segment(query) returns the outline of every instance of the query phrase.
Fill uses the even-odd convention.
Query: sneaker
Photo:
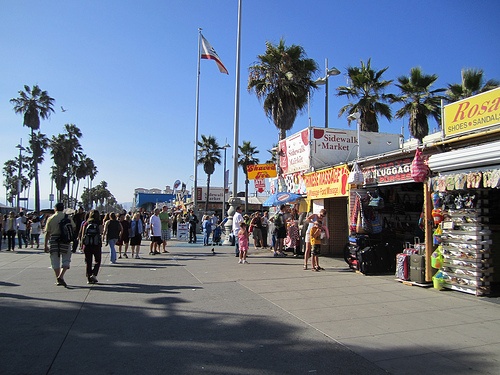
[[[243,262],[241,258],[238,262],[238,264],[242,264]]]
[[[128,255],[125,253],[124,252],[123,257],[128,259]]]
[[[248,264],[248,261],[247,260],[243,260],[244,265],[245,264]]]
[[[122,259],[122,256],[120,255],[119,254],[118,259]]]
[[[63,278],[58,277],[56,280],[56,282],[57,280],[56,285],[61,286],[67,287],[67,285]]]
[[[137,255],[136,254],[135,259],[140,259],[139,255]]]

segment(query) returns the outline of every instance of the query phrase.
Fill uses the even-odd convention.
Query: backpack
[[[275,217],[274,222],[275,227],[280,228],[281,226],[282,228],[284,224],[283,221],[283,215],[280,213]]]
[[[68,216],[68,214],[65,214],[64,218],[59,221],[59,226],[60,234],[58,239],[57,242],[65,244],[69,244],[71,242],[75,239],[75,236],[73,226],[71,221]]]
[[[86,227],[83,241],[84,245],[96,246],[100,246],[102,244],[101,235],[99,228],[99,226],[95,223],[91,223],[86,226]]]

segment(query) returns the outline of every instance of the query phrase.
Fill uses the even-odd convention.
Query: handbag
[[[353,165],[351,172],[349,174],[347,181],[348,184],[362,185],[364,181],[363,173],[362,172],[359,166],[355,161]]]
[[[429,169],[424,160],[422,150],[417,147],[415,155],[410,167],[410,171],[412,179],[416,182],[424,182],[427,177],[429,173]]]

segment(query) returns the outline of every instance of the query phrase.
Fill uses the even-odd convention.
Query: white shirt
[[[19,230],[26,230],[26,223],[27,221],[25,217],[23,216],[19,216],[21,217],[16,218],[16,223],[18,231]]]
[[[161,237],[161,221],[158,215],[152,215],[150,219],[151,233],[153,237]]]
[[[233,222],[232,227],[234,235],[237,236],[240,229],[240,224],[243,220],[243,217],[240,212],[235,212],[235,213],[233,216]]]
[[[38,222],[32,222],[31,225],[31,234],[40,234],[41,232],[41,224],[38,220]]]

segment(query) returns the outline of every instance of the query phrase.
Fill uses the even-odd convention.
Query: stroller
[[[222,233],[222,229],[220,225],[218,225],[214,228],[212,236],[212,245],[217,245],[221,246],[222,244],[221,237]]]

